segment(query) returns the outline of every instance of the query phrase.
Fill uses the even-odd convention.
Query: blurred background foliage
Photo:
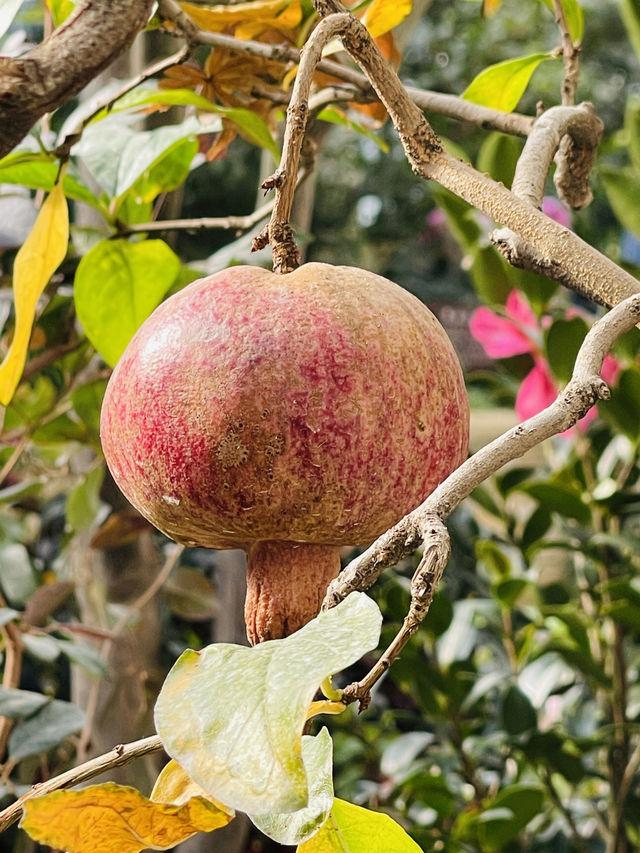
[[[453,555],[430,615],[359,717],[353,709],[328,723],[335,740],[337,796],[391,813],[427,851],[534,851],[626,853],[640,847],[640,547],[640,340],[634,331],[616,347],[613,395],[590,423],[554,440],[479,488],[451,520]],[[90,756],[149,733],[154,694],[180,651],[220,640],[241,642],[242,565],[240,556],[174,547],[128,507],[105,472],[99,444],[99,408],[110,368],[131,332],[117,281],[124,265],[150,307],[197,275],[236,262],[256,262],[248,253],[251,235],[222,230],[169,232],[147,253],[127,229],[156,218],[244,215],[262,203],[259,181],[274,168],[270,153],[251,142],[248,126],[216,160],[206,161],[204,141],[223,131],[224,115],[202,129],[183,125],[184,116],[164,113],[122,124],[111,118],[89,128],[64,181],[72,206],[72,249],[45,294],[31,340],[26,374],[4,416],[0,452],[0,608],[3,648],[2,727],[0,789],[3,805],[29,786]],[[307,259],[367,267],[402,284],[433,307],[450,331],[467,367],[476,447],[515,422],[514,407],[534,369],[552,390],[564,381],[596,309],[538,277],[508,268],[488,243],[489,222],[452,195],[413,176],[389,123],[363,132],[319,121],[311,131],[317,144],[316,169],[298,220]],[[548,211],[635,274],[640,266],[640,75],[629,27],[635,4],[586,0],[580,100],[592,100],[607,127],[593,181],[595,202],[576,214],[551,206]],[[556,47],[558,30],[543,2],[503,0],[496,14],[481,16],[481,2],[432,0],[396,36],[403,49],[401,77],[414,86],[459,94],[487,64]],[[82,103],[61,110],[0,165],[1,263],[0,322],[5,350],[13,327],[10,283],[14,254],[33,224],[37,206],[55,178],[56,164],[42,152]],[[455,151],[508,185],[523,141],[436,116],[433,125]],[[491,308],[490,322],[512,322],[507,298],[515,290],[527,301],[529,349],[495,359],[469,333],[468,323],[479,303]],[[390,639],[407,610],[414,559],[387,573],[372,591],[385,616],[385,639]],[[519,107],[526,113],[558,102],[563,63],[558,59],[540,65]],[[259,851],[274,845],[247,826],[183,845],[185,850]],[[42,6],[26,2],[6,38],[5,51],[42,38]],[[148,160],[116,174],[111,160],[142,132]],[[119,771],[118,779],[148,790],[158,765],[152,760]],[[3,849],[26,853],[37,846],[14,828],[0,840]],[[167,52],[160,34],[151,32],[142,49],[150,56]]]

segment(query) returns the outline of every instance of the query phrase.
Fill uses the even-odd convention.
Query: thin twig
[[[160,738],[156,735],[124,745],[119,745],[109,752],[92,759],[44,782],[33,785],[29,791],[24,794],[0,813],[0,835],[21,817],[24,804],[28,799],[55,791],[72,787],[113,769],[127,764],[153,753],[158,752],[163,748]]]
[[[565,70],[564,78],[562,84],[562,104],[566,106],[575,105],[576,94],[579,76],[579,60],[580,48],[573,41],[568,24],[562,0],[553,0],[553,6],[555,19],[559,29],[561,38],[561,47]]]
[[[19,627],[10,621],[0,627],[0,634],[3,640],[4,652],[4,668],[2,678],[2,687],[7,688],[19,688],[22,669],[23,647]],[[14,721],[8,717],[0,716],[0,761],[3,757]],[[7,602],[0,591],[0,607],[7,607]]]
[[[157,231],[165,231],[180,230],[195,231],[211,229],[230,230],[241,232],[250,230],[270,215],[273,209],[274,202],[271,200],[249,214],[242,216],[214,217],[206,217],[190,219],[160,220],[123,226],[118,231],[118,236],[134,233]]]

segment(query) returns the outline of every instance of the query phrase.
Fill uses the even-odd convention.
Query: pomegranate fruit
[[[468,402],[458,359],[439,321],[416,298],[385,278],[359,269],[311,263],[283,276],[249,266],[233,267],[193,283],[160,305],[136,333],[112,374],[101,411],[101,437],[108,466],[124,494],[156,527],[178,542],[219,549],[240,547],[248,553],[248,587],[245,616],[250,641],[257,642],[296,631],[317,613],[329,582],[339,571],[339,546],[368,543],[420,503],[466,456],[468,441]]]

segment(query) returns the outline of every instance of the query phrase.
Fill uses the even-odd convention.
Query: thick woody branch
[[[121,54],[131,43],[149,18],[152,0],[84,0],[68,20],[51,34],[46,40],[24,56],[13,58],[0,58],[0,156],[7,154],[29,131],[42,116],[64,104]]]
[[[600,375],[603,360],[617,339],[640,321],[640,294],[636,294],[611,310],[590,329],[580,349],[570,382],[547,409],[508,431],[474,454],[455,471],[417,508],[380,537],[362,554],[350,563],[329,587],[323,605],[324,610],[333,607],[353,591],[366,589],[372,585],[384,569],[410,554],[423,543],[427,549],[434,517],[442,521],[479,485],[508,463],[520,457],[545,440],[570,428],[598,401],[609,398],[609,390]]]
[[[528,136],[535,119],[518,113],[509,113],[481,106],[456,96],[407,86],[407,93],[421,109],[464,121],[485,129],[492,129],[519,136]],[[164,18],[175,22],[187,39],[192,42],[254,55],[262,58],[297,64],[300,59],[299,50],[287,44],[271,44],[248,40],[241,40],[229,35],[200,30],[174,0],[163,0],[159,5],[159,11]],[[317,65],[317,70],[337,78],[358,88],[366,95],[371,94],[371,85],[366,76],[359,71],[332,60],[322,60]]]

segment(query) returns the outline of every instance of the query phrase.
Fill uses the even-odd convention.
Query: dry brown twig
[[[575,105],[576,94],[579,76],[579,61],[580,47],[573,42],[562,0],[553,0],[553,7],[555,19],[561,36],[561,50],[565,69],[565,73],[562,85],[562,103],[566,106]]]

